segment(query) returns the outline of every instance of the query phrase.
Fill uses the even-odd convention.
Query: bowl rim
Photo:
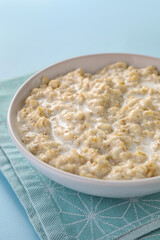
[[[112,53],[99,53],[95,54],[83,55],[76,57],[71,58],[61,61],[60,61],[45,68],[35,73],[28,78],[19,88],[14,95],[11,101],[8,109],[7,118],[7,124],[10,135],[12,140],[20,151],[24,157],[33,159],[37,164],[41,165],[41,167],[46,168],[50,171],[56,172],[57,174],[61,174],[69,178],[73,178],[77,181],[86,182],[90,184],[102,185],[106,185],[119,186],[123,186],[128,187],[136,184],[137,185],[143,185],[149,183],[151,184],[160,182],[160,176],[156,176],[151,178],[138,179],[126,180],[118,180],[104,179],[106,180],[95,178],[91,178],[70,173],[54,167],[42,161],[35,156],[30,152],[25,147],[16,137],[13,130],[12,123],[13,123],[11,113],[13,109],[14,105],[14,103],[17,97],[21,92],[27,83],[34,79],[37,76],[47,70],[55,66],[66,62],[84,58],[90,58],[95,56],[104,55],[121,55],[137,57],[143,57],[160,61],[160,58],[146,55],[127,53],[114,53],[110,52]]]

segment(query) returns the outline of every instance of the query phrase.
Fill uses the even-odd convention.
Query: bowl
[[[146,67],[150,65],[155,66],[160,72],[160,59],[152,57],[140,55],[131,54],[111,53],[101,54],[89,55],[73,58],[53,65],[35,74],[28,79],[19,89],[11,102],[8,112],[7,120],[9,132],[13,141],[21,153],[30,161],[33,166],[45,175],[56,182],[74,190],[82,192],[88,194],[106,197],[122,198],[127,197],[133,197],[150,194],[160,191],[160,176],[149,178],[137,180],[106,180],[94,179],[80,176],[69,173],[55,168],[43,162],[37,158],[29,152],[21,141],[18,132],[16,128],[16,120],[17,112],[21,109],[24,104],[25,100],[30,93],[32,89],[39,86],[42,76],[47,76],[50,78],[54,78],[59,75],[65,74],[80,67],[84,69],[84,71],[93,73],[108,64],[114,63],[118,61],[124,61],[131,65],[138,68],[142,67]]]

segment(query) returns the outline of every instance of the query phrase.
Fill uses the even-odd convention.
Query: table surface
[[[13,0],[1,1],[0,2],[0,81],[29,73],[34,72],[57,62],[68,58],[87,54],[109,52],[116,52],[135,53],[160,57],[160,33],[159,29],[160,17],[159,11],[160,5],[160,1],[154,0],[134,0],[130,1],[126,0],[76,0],[78,1],[70,0],[33,0]],[[39,239],[30,222],[21,204],[5,178],[0,171],[0,239],[4,240],[35,240]]]

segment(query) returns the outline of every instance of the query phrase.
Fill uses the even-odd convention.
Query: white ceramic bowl
[[[24,104],[24,101],[30,93],[32,89],[40,85],[40,80],[42,76],[47,76],[51,78],[64,74],[80,67],[84,69],[85,71],[93,73],[97,70],[105,66],[105,65],[114,63],[118,61],[124,61],[131,65],[135,67],[145,67],[150,65],[154,65],[160,72],[160,59],[146,56],[130,54],[118,54],[115,53],[111,54],[100,54],[84,56],[79,57],[71,59],[58,63],[47,68],[37,73],[28,79],[20,88],[15,95],[10,105],[8,112],[8,128],[13,141],[22,154],[30,161],[32,165],[48,177],[65,186],[74,190],[93,195],[108,197],[132,197],[154,193],[160,191],[160,176],[147,179],[137,180],[105,180],[93,179],[79,176],[69,173],[63,171],[55,168],[41,161],[31,154],[22,143],[16,128],[16,119],[17,113],[21,108]]]

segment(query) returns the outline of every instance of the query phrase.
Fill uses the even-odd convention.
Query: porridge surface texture
[[[22,141],[30,152],[44,162],[59,169],[82,176],[101,179],[120,180],[125,180],[147,178],[160,175],[160,77],[157,70],[152,66],[144,68],[138,69],[123,62],[118,62],[112,65],[108,65],[94,74],[86,73],[82,69],[78,69],[65,75],[52,79],[43,76],[41,87],[33,89],[30,95],[25,102],[25,106],[18,112],[17,119],[17,127]]]

